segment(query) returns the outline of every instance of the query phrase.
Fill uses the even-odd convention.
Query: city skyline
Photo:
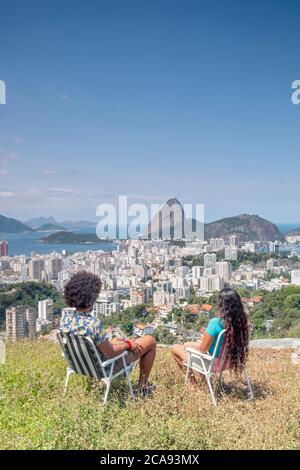
[[[96,207],[103,202],[115,202],[120,194],[127,194],[132,202],[163,203],[174,195],[183,203],[204,203],[206,222],[242,213],[255,213],[276,223],[298,223],[299,217],[298,175],[300,164],[297,136],[300,124],[300,107],[292,103],[292,83],[300,78],[295,49],[299,36],[297,20],[300,6],[295,0],[287,6],[277,1],[253,2],[243,6],[238,1],[208,3],[191,1],[187,5],[182,2],[116,2],[112,5],[91,1],[89,7],[74,1],[72,7],[56,2],[45,2],[42,10],[35,0],[23,4],[15,1],[2,3],[1,14],[4,20],[0,30],[1,79],[6,83],[6,105],[0,105],[0,214],[24,221],[32,217],[53,216],[59,220],[96,220]]]

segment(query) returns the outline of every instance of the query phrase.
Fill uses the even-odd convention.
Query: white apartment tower
[[[205,292],[208,293],[213,293],[214,291],[218,291],[222,289],[224,285],[223,279],[216,275],[211,275],[209,276],[204,276],[200,278],[200,289]]]
[[[235,247],[227,247],[225,250],[225,260],[229,260],[234,261],[238,260],[238,249]]]
[[[213,267],[217,264],[216,263],[217,258],[215,253],[208,253],[204,255],[204,266],[207,267]]]
[[[216,265],[216,273],[219,277],[223,278],[224,282],[228,282],[231,280],[232,272],[232,268],[230,263],[225,261],[226,262],[217,262]]]
[[[54,304],[52,299],[45,299],[47,300],[42,300],[38,302],[38,316],[39,320],[48,321],[52,322],[53,318]]]
[[[291,273],[291,284],[295,285],[296,286],[300,286],[300,270],[292,270]]]
[[[229,239],[230,248],[231,247],[236,247],[237,245],[237,236],[235,235],[231,235]]]

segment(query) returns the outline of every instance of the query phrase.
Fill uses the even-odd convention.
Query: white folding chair
[[[57,337],[67,363],[66,376],[64,391],[66,393],[70,376],[74,373],[84,375],[91,378],[101,380],[105,386],[105,390],[103,402],[106,405],[112,380],[122,375],[126,376],[131,397],[135,399],[131,382],[130,375],[134,369],[136,362],[127,365],[125,359],[127,351],[113,358],[103,361],[91,338],[67,333],[59,332]],[[117,361],[121,361],[121,366],[114,371],[115,365]]]
[[[227,357],[226,329],[223,329],[218,336],[216,344],[212,355],[203,353],[192,348],[187,348],[188,357],[187,362],[185,365],[187,369],[185,379],[185,384],[187,384],[190,371],[197,372],[205,376],[213,403],[216,407],[217,403],[213,387],[212,388],[211,378],[214,373],[219,374],[219,379],[221,382],[222,371],[230,369],[230,364]],[[247,373],[246,367],[243,367],[243,373],[248,389],[248,399],[253,401],[254,397],[252,386]],[[220,342],[224,336],[223,344],[218,358],[216,356]]]

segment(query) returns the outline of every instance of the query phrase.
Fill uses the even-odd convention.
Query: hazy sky
[[[59,219],[94,219],[98,203],[114,201],[119,194],[128,194],[133,202],[164,202],[167,198],[176,196],[183,202],[205,203],[207,221],[243,212],[256,213],[275,222],[299,222],[300,124],[300,107],[291,103],[291,83],[300,78],[299,31],[300,2],[275,0],[239,1],[146,0],[32,1],[0,0],[0,79],[5,80],[7,88],[7,105],[0,105],[0,214],[25,219],[34,216],[54,216]]]

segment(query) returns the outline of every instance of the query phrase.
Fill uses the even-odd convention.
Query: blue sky
[[[95,219],[96,206],[102,202],[114,202],[119,194],[127,194],[132,202],[164,202],[167,198],[176,196],[183,202],[205,203],[207,221],[244,212],[256,213],[276,222],[300,222],[299,161],[300,106],[291,103],[291,83],[300,78],[299,39],[299,2],[270,0],[248,1],[155,0],[133,1],[28,1],[1,0],[0,79],[6,81],[8,104],[0,106],[0,213],[24,220],[33,216],[52,215],[59,219]]]

